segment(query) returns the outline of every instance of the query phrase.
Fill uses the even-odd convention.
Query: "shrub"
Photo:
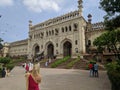
[[[113,63],[109,63],[106,65],[108,77],[109,77],[112,87],[112,90],[120,90],[120,85],[119,87],[120,83],[120,66],[118,62],[111,62]]]
[[[106,66],[107,70],[110,71],[120,71],[120,64],[119,66],[118,62],[111,62],[113,63],[108,63]]]
[[[112,86],[112,90],[120,90],[120,85],[119,87],[120,83],[120,72],[116,71],[109,71],[108,74],[108,76],[110,80]]]
[[[2,63],[6,65],[7,64],[11,61],[11,59],[7,57],[1,57],[0,59],[0,63]]]

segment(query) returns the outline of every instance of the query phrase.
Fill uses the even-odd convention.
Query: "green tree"
[[[98,50],[102,50],[106,47],[113,52],[114,52],[116,57],[120,60],[120,53],[119,55],[120,51],[120,28],[117,29],[112,31],[107,31],[107,32],[102,34],[102,35],[98,37],[94,40],[93,45],[97,46]]]
[[[0,59],[0,63],[3,63],[4,65],[8,64],[11,60],[11,58],[5,57],[1,57]]]
[[[120,0],[100,0],[100,8],[102,9],[106,12],[107,12],[108,17],[109,16],[112,16],[116,14],[116,13],[120,13]]]
[[[106,15],[104,17],[105,21],[104,22],[106,29],[107,30],[114,30],[118,28],[119,26],[120,28],[120,23],[119,25],[120,21],[120,0],[100,0],[100,8],[104,10],[106,13]]]
[[[97,45],[97,47],[106,47],[114,52],[118,57],[120,60],[119,52],[120,54],[120,46],[117,45],[120,45],[120,23],[119,25],[120,21],[120,0],[100,0],[100,8],[104,10],[106,13],[106,15],[104,17],[104,21],[105,29],[111,31],[103,34],[94,41],[94,45]]]

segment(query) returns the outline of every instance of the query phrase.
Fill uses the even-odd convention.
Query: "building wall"
[[[88,30],[84,27],[87,27],[88,24],[87,23],[84,19],[84,18],[78,15],[75,16],[74,15],[71,19],[63,20],[62,22],[60,21],[51,25],[48,25],[41,27],[40,28],[41,24],[46,24],[46,22],[38,24],[39,25],[30,25],[29,36],[29,38],[25,40],[17,41],[10,44],[9,49],[9,55],[12,56],[16,56],[27,55],[30,60],[33,57],[31,56],[35,56],[35,49],[38,45],[39,49],[39,52],[37,53],[42,53],[44,50],[44,55],[47,56],[48,45],[51,44],[53,45],[54,49],[54,56],[55,54],[58,58],[62,58],[64,53],[64,46],[63,46],[66,41],[70,42],[72,46],[71,51],[71,57],[73,58],[86,53],[86,45],[88,42],[89,39],[91,42],[91,47],[94,47],[93,44],[94,39],[99,36],[106,31],[104,31],[103,23],[99,22],[101,23],[90,24],[92,25],[92,28]],[[75,28],[75,25],[77,25],[77,28]],[[74,13],[75,12],[71,13],[74,14]],[[51,20],[52,21],[55,19]],[[63,17],[62,15],[61,17]],[[64,31],[63,29],[64,27]],[[48,21],[47,22],[48,24]]]
[[[17,41],[12,43],[10,43],[9,50],[9,55],[13,57],[14,56],[18,56],[27,55],[27,51],[28,43],[28,39],[24,39],[26,40]]]
[[[86,38],[86,45],[90,47],[91,48],[95,48],[94,44],[93,46],[93,41],[102,34],[106,32],[104,29],[104,25],[103,22],[99,22],[97,23],[91,24],[91,28],[86,30],[86,36],[85,34]],[[90,41],[91,42],[89,42],[89,41]],[[90,46],[89,44],[90,43]]]
[[[94,39],[99,36],[106,31],[104,29],[103,23],[99,22],[101,23],[90,24],[92,25],[92,28],[88,30],[84,27],[87,27],[87,24],[83,17],[76,17],[76,18],[65,21],[61,23],[51,25],[47,27],[35,29],[29,30],[29,38],[24,40],[13,42],[8,45],[3,45],[5,46],[3,52],[4,50],[4,56],[6,56],[8,52],[8,54],[13,57],[13,56],[17,56],[26,55],[30,60],[35,53],[35,47],[38,46],[39,46],[39,53],[42,53],[44,50],[44,55],[47,55],[47,48],[49,44],[53,44],[54,48],[54,55],[57,55],[58,58],[62,58],[64,56],[63,53],[63,44],[67,41],[71,43],[72,47],[71,51],[72,53],[71,57],[73,58],[83,54],[87,53],[86,50],[86,44],[88,44],[88,40],[92,41],[91,42],[91,47],[94,48],[93,43]],[[75,29],[74,24],[75,26],[75,24],[79,26]],[[31,25],[33,26],[29,28],[37,27],[35,25]],[[58,31],[57,35],[55,31],[57,29]],[[71,25],[71,29],[69,28]],[[66,31],[66,27],[68,28]],[[64,27],[64,32],[63,30]],[[48,36],[47,34],[48,31]],[[40,34],[43,33],[45,34]]]

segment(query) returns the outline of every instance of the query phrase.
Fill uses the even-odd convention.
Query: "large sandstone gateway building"
[[[35,25],[32,26],[32,22],[30,20],[29,28],[29,32],[28,49],[29,50],[28,52],[29,54],[34,56],[35,55],[38,53],[42,53],[44,50],[44,54],[49,57],[51,57],[55,55],[57,55],[57,57],[69,56],[73,57],[75,56],[79,53],[85,53],[85,28],[87,24],[87,23],[82,16],[82,0],[79,0],[79,3],[78,10],[55,18],[51,19],[48,20],[39,24]]]
[[[101,23],[91,24],[91,15],[88,15],[88,21],[86,21],[82,15],[82,0],[78,0],[78,10],[74,11],[58,17],[53,18],[43,22],[36,25],[32,25],[32,21],[29,21],[29,35],[28,39],[20,41],[14,42],[10,44],[9,55],[13,55],[11,56],[18,55],[27,55],[29,59],[32,59],[32,57],[42,53],[47,57],[50,57],[57,56],[57,58],[62,58],[66,56],[71,56],[71,58],[74,58],[78,56],[79,55],[83,55],[87,53],[88,52],[88,48],[93,47],[93,43],[92,45],[93,40],[97,37],[104,31],[103,28],[103,24]],[[21,42],[23,41],[23,43]]]

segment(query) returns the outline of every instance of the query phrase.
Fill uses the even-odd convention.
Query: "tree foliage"
[[[10,58],[6,57],[1,57],[0,59],[0,63],[3,63],[4,65],[8,64],[11,60]]]
[[[104,10],[106,13],[107,11],[107,15],[112,16],[116,14],[116,13],[120,13],[120,0],[100,0],[100,8]]]
[[[119,25],[120,21],[120,15],[118,16],[116,16],[116,17],[109,20],[105,20],[104,24],[106,28],[104,29],[109,30],[114,30],[118,28],[119,26],[120,28],[120,23]]]
[[[100,0],[100,8],[102,9],[107,13],[105,17],[104,15],[105,23],[104,21],[106,28],[106,30],[113,30],[118,28],[119,26],[120,28],[120,23],[119,25],[120,21],[120,0]]]
[[[100,48],[105,48],[106,47],[110,50],[114,52],[118,59],[119,58],[120,60],[120,54],[119,56],[120,50],[120,28],[117,29],[112,31],[108,31],[105,33],[104,33],[100,36],[95,39],[93,43],[96,47],[97,45],[98,50]]]

